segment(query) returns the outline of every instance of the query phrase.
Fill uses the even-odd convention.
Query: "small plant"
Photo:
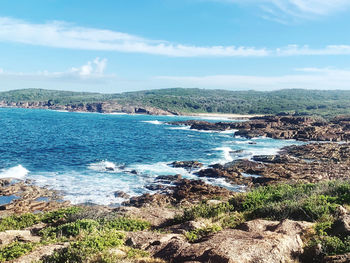
[[[221,226],[217,225],[213,225],[207,227],[201,228],[187,232],[185,235],[189,242],[196,242],[204,237],[209,235],[210,234],[215,233],[222,230]]]

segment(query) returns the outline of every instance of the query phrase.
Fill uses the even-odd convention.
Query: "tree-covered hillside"
[[[107,94],[33,89],[14,90],[0,93],[0,101],[18,102],[19,101],[46,101],[50,100],[55,104],[67,104],[78,103],[99,102],[113,100],[120,104],[127,105],[139,105],[155,107],[175,112],[189,113],[194,112],[225,113],[250,114],[275,114],[281,112],[292,112],[314,114],[325,116],[332,116],[340,114],[350,114],[350,91],[336,90],[331,91],[317,90],[308,90],[294,89],[262,92],[258,91],[238,91],[195,89],[171,88],[173,89],[164,89],[121,93],[117,94]]]

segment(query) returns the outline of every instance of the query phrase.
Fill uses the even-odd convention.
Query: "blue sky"
[[[108,93],[157,88],[184,87],[241,90],[270,90],[288,88],[327,89],[350,89],[350,33],[350,0],[143,0],[31,0],[2,0],[0,4],[0,91],[23,88],[38,88],[104,92]]]

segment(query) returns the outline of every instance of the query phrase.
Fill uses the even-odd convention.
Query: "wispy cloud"
[[[53,79],[58,80],[60,79],[65,80],[69,79],[71,80],[75,79],[79,81],[83,80],[87,80],[91,81],[91,79],[102,79],[107,77],[111,77],[114,75],[105,75],[104,72],[107,66],[107,59],[101,59],[97,57],[93,60],[89,61],[85,64],[79,67],[73,67],[65,71],[59,72],[50,72],[46,70],[37,72],[30,73],[26,72],[15,72],[7,71],[1,68],[0,69],[0,77],[14,78],[19,77],[26,79]]]
[[[317,17],[328,16],[338,12],[346,10],[350,7],[350,1],[346,0],[208,0],[213,1],[246,5],[252,5],[257,6],[262,9],[263,13],[262,17],[268,19],[283,23],[293,20],[302,19],[312,19]]]
[[[308,46],[292,45],[273,49],[264,47],[226,46],[219,45],[215,46],[201,46],[171,43],[167,41],[152,40],[129,34],[110,30],[83,27],[79,27],[65,22],[52,22],[41,24],[35,24],[20,20],[9,18],[0,17],[0,42],[10,42],[41,46],[82,50],[94,50],[113,51],[131,53],[138,53],[167,56],[176,57],[255,57],[278,56],[317,55],[350,55],[350,45],[330,45],[320,48],[313,48]],[[89,73],[91,64],[80,70],[81,74]],[[100,70],[104,68],[104,62],[100,61]]]
[[[128,34],[110,30],[80,27],[64,22],[51,22],[43,24],[35,24],[15,19],[2,17],[0,20],[0,41],[5,42],[12,42],[51,47],[90,50],[99,50],[140,53],[180,57],[215,56],[266,56],[268,52],[264,49],[259,49],[247,47],[225,46],[210,46],[210,47],[176,44],[170,43],[166,41],[151,40]]]

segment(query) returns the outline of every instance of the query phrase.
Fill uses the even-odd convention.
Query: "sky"
[[[0,91],[27,88],[37,88],[108,93],[176,87],[239,90],[270,90],[296,88],[309,89],[350,89],[350,0],[128,0],[0,0]]]

